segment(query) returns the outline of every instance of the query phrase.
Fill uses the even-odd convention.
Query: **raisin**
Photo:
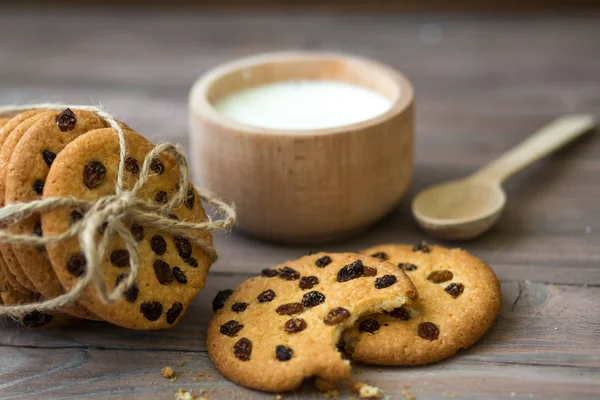
[[[276,312],[281,315],[290,315],[302,313],[304,310],[304,306],[300,303],[286,303],[288,304],[283,304],[277,307]]]
[[[165,168],[163,164],[159,159],[156,158],[152,160],[150,164],[150,169],[154,172],[160,175],[164,172]]]
[[[409,320],[411,318],[409,312],[403,307],[399,307],[394,309],[390,312],[387,314],[394,318],[405,321]]]
[[[111,263],[118,267],[126,267],[130,266],[130,258],[128,250],[124,249],[119,249],[113,251],[110,256]]]
[[[213,311],[216,311],[223,308],[226,301],[233,293],[233,290],[229,289],[224,289],[226,290],[219,291],[216,295],[212,302]]]
[[[166,322],[172,325],[177,319],[181,313],[183,309],[183,304],[179,302],[175,302],[172,306],[167,312],[166,315]]]
[[[397,280],[396,276],[392,275],[385,275],[383,276],[375,279],[375,288],[377,289],[381,289],[386,288],[394,284]]]
[[[56,116],[55,121],[57,125],[61,132],[64,132],[73,130],[76,124],[77,120],[75,115],[70,108],[66,108],[63,112]]]
[[[183,259],[188,258],[191,256],[192,252],[192,247],[188,239],[179,236],[175,236],[173,239],[175,245],[177,249],[179,256]]]
[[[286,346],[282,345],[277,345],[275,351],[276,359],[283,362],[288,361],[292,358],[293,354],[293,350],[290,348]]]
[[[153,251],[158,255],[162,255],[166,252],[167,248],[167,244],[165,239],[162,236],[158,235],[154,235],[151,239],[151,240],[150,244]]]
[[[426,242],[425,241],[421,241],[420,243],[414,246],[413,246],[412,250],[413,252],[417,252],[430,253],[430,248]]]
[[[220,326],[220,332],[225,335],[232,337],[235,337],[244,327],[244,325],[234,320],[231,320]]]
[[[377,269],[375,268],[370,267],[366,266],[363,266],[363,276],[368,277],[377,275]]]
[[[407,263],[399,263],[398,266],[398,268],[402,269],[404,271],[413,271],[417,269],[418,268],[415,264]]]
[[[33,234],[36,236],[40,237],[43,235],[41,223],[40,222],[36,222],[33,229]]]
[[[192,209],[194,204],[195,198],[195,194],[192,188],[188,188],[187,194],[186,198],[184,202],[185,206],[189,209]]]
[[[155,202],[159,203],[160,204],[166,204],[168,201],[168,194],[164,191],[158,191],[157,193],[156,191],[154,198]]]
[[[56,158],[56,154],[48,150],[44,150],[42,153],[42,156],[44,160],[48,167],[50,167],[55,159]]]
[[[141,303],[140,307],[140,311],[144,316],[144,317],[150,321],[155,321],[159,319],[162,314],[163,306],[160,302],[156,301],[150,301]]]
[[[337,275],[337,282],[344,282],[361,277],[363,274],[363,264],[361,260],[356,260],[356,261],[341,268]]]
[[[140,225],[136,224],[132,224],[131,228],[130,228],[132,235],[137,242],[140,242],[144,237],[144,228]]]
[[[276,295],[274,291],[270,289],[269,289],[260,293],[257,297],[258,301],[262,303],[264,302],[268,302],[272,301],[275,297]]]
[[[135,175],[136,174],[138,173],[140,169],[137,160],[131,157],[127,157],[125,160],[125,169],[129,172]]]
[[[69,224],[72,225],[73,225],[78,222],[84,217],[83,213],[79,210],[76,209],[71,212],[69,216]]]
[[[23,325],[24,325],[30,328],[35,328],[43,326],[48,324],[52,321],[53,317],[51,315],[47,314],[37,311],[32,312],[27,314],[23,317],[22,321]]]
[[[309,289],[310,289],[315,285],[319,284],[319,279],[315,276],[308,276],[300,279],[299,283],[299,287],[304,290]]]
[[[439,334],[439,330],[437,326],[434,324],[430,322],[424,322],[418,325],[418,334],[421,338],[432,341],[438,339]]]
[[[174,278],[173,272],[169,264],[162,260],[156,259],[153,264],[156,277],[160,284],[165,285],[171,284],[173,282]]]
[[[387,253],[383,252],[376,252],[372,254],[369,256],[383,260],[388,260],[388,256]]]
[[[325,296],[321,293],[317,291],[312,291],[307,293],[303,295],[302,303],[304,307],[311,308],[317,306],[321,304],[325,301]]]
[[[101,185],[104,180],[106,176],[106,169],[104,165],[100,162],[96,161],[92,161],[85,166],[83,173],[83,181],[86,186],[90,189],[94,189]]]
[[[44,181],[40,180],[35,180],[34,184],[33,182],[32,188],[37,194],[42,195],[43,193],[44,185]]]
[[[340,307],[336,307],[329,311],[329,312],[323,320],[325,324],[330,325],[336,325],[340,323],[350,317],[350,313],[347,309]]]
[[[135,302],[137,298],[139,293],[139,288],[134,283],[132,286],[127,289],[124,293],[124,296],[127,301],[131,303]],[[116,286],[124,279],[129,275],[126,274],[122,274],[117,277],[115,285]]]
[[[316,264],[317,267],[322,268],[323,268],[328,265],[332,262],[332,260],[329,256],[325,255],[316,260],[315,264]]]
[[[186,257],[183,261],[187,264],[194,268],[198,267],[198,262],[195,258],[191,257],[187,258]]]
[[[295,280],[300,278],[300,273],[293,269],[289,267],[285,266],[285,267],[279,269],[279,277],[284,280]]]
[[[276,270],[267,268],[261,271],[261,275],[265,277],[273,277],[279,274],[278,273]]]
[[[429,274],[427,278],[427,280],[428,280],[434,283],[442,283],[450,280],[453,278],[453,274],[451,271],[445,270],[437,270],[439,271],[434,271]]]
[[[363,321],[362,321],[359,326],[359,331],[362,332],[375,333],[380,328],[380,324],[374,319],[367,319]]]
[[[72,275],[76,277],[80,277],[85,273],[87,262],[85,257],[81,252],[70,257],[66,265],[68,272]]]
[[[234,355],[242,361],[246,361],[250,360],[251,355],[252,351],[252,343],[248,338],[243,337],[236,342],[233,348]]]
[[[184,272],[178,267],[174,267],[172,271],[175,279],[178,282],[182,284],[187,284],[187,278]]]
[[[238,313],[242,312],[246,310],[249,304],[244,302],[237,302],[233,304],[232,303],[231,310],[233,311],[237,313]]]
[[[287,321],[284,326],[284,330],[288,333],[292,334],[293,333],[297,333],[302,331],[306,329],[307,325],[304,319],[300,318],[292,318]]]
[[[456,298],[461,294],[463,293],[464,289],[464,285],[461,283],[452,283],[449,285],[444,289],[446,293],[447,293],[453,297]]]

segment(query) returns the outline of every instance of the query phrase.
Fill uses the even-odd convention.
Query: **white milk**
[[[378,93],[362,87],[341,82],[329,81],[284,81],[246,89],[234,93],[218,101],[214,105],[221,113],[236,121],[257,127],[292,130],[302,130],[337,127],[352,124],[379,116],[391,108],[391,101],[382,95]]]

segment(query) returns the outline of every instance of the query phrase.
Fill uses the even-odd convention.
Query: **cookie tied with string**
[[[207,231],[186,229],[185,222],[189,225],[201,223],[207,219],[198,194],[190,184],[186,189],[187,170],[179,167],[178,163],[186,163],[172,151],[150,156],[144,170],[144,161],[155,146],[132,130],[123,130],[126,152],[119,182],[120,150],[119,135],[113,128],[93,130],[80,136],[67,145],[54,159],[45,183],[43,199],[71,196],[82,201],[80,206],[60,207],[42,213],[42,231],[44,236],[55,236],[79,230],[78,234],[58,243],[46,244],[47,252],[56,276],[67,291],[80,288],[82,281],[89,281],[78,297],[78,301],[100,318],[117,325],[133,329],[157,329],[170,327],[177,323],[198,291],[203,287],[207,272],[215,256],[211,251],[212,235]],[[123,186],[121,192],[117,193],[119,184]],[[96,290],[99,282],[101,291]]]

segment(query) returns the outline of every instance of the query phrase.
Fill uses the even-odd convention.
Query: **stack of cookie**
[[[66,109],[62,111],[42,110],[27,111],[7,119],[0,119],[0,206],[56,197],[82,199],[81,204],[92,203],[99,199],[114,195],[120,161],[120,146],[118,133],[93,111]],[[204,284],[211,258],[194,243],[183,237],[169,234],[132,221],[124,221],[136,243],[138,266],[136,283],[127,288],[121,301],[108,303],[101,301],[94,287],[86,287],[77,302],[51,313],[33,312],[22,317],[22,323],[30,327],[46,326],[57,323],[66,323],[78,318],[102,320],[130,329],[158,329],[173,326],[184,313],[188,305]],[[78,236],[42,246],[0,241],[0,296],[5,305],[21,304],[55,298],[72,289],[86,273],[87,260],[83,254]],[[77,207],[60,207],[39,213],[30,213],[1,228],[13,235],[58,236],[78,224],[88,223],[85,206]],[[154,204],[166,204],[179,189],[182,173],[173,156],[163,153],[150,162],[148,178],[138,193],[137,199]],[[120,234],[108,238],[105,258],[100,267],[101,280],[109,291],[129,275],[131,257]],[[154,145],[124,124],[120,124],[125,135],[127,154],[124,165],[122,188],[131,189],[138,180],[144,160]],[[199,223],[207,218],[197,193],[190,184],[186,200],[177,207],[165,210],[164,218]],[[97,229],[95,240],[101,243],[108,221]],[[211,233],[195,233],[193,237],[211,243]]]
[[[251,388],[272,392],[294,390],[304,379],[315,376],[324,387],[349,378],[351,359],[368,364],[403,366],[422,365],[439,361],[473,345],[490,327],[499,313],[501,300],[500,285],[494,273],[484,262],[465,251],[422,243],[416,246],[400,245],[383,245],[368,249],[359,254],[314,254],[264,270],[260,276],[247,280],[235,290],[222,290],[212,303],[215,313],[208,328],[207,341],[208,352],[217,369],[232,381]]]

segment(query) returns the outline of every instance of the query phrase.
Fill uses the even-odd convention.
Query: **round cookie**
[[[0,206],[5,205],[5,194],[6,184],[7,166],[14,151],[15,146],[28,129],[38,121],[42,117],[51,114],[51,111],[37,113],[22,122],[10,132],[4,141],[0,150]],[[23,287],[32,292],[37,292],[37,290],[26,274],[22,270],[18,260],[11,244],[0,242],[0,249],[7,267],[17,280]]]
[[[343,358],[337,347],[342,332],[363,315],[390,310],[412,301],[418,293],[404,272],[388,262],[355,253],[330,254],[318,253],[263,270],[261,276],[244,281],[236,290],[221,290],[213,302],[214,315],[209,324],[207,335],[208,354],[221,374],[241,385],[263,391],[276,392],[292,390],[300,386],[304,379],[314,376],[328,383],[349,379],[350,363]]]
[[[19,319],[20,323],[29,328],[51,328],[64,327],[73,324],[77,319],[62,313],[51,313],[35,311],[27,314],[20,318]],[[9,288],[9,289],[0,292],[0,298],[5,305],[13,305],[42,300],[38,295],[25,295]]]
[[[131,225],[131,230],[138,243],[139,267],[136,285],[128,289],[123,300],[115,304],[105,304],[97,297],[95,288],[88,286],[78,301],[100,318],[114,324],[133,329],[157,329],[172,327],[185,311],[189,303],[203,286],[211,260],[199,247],[180,237],[174,237],[168,233],[137,225]],[[48,175],[43,194],[44,198],[69,196],[94,202],[101,197],[114,194],[119,158],[119,148],[118,135],[112,128],[91,131],[79,137],[66,146],[57,156]],[[81,252],[78,239],[74,238],[57,244],[45,246],[56,275],[65,289],[71,289],[85,270],[86,261]],[[174,194],[180,178],[180,173],[172,156],[163,154],[151,164],[151,175],[137,197],[152,202],[164,202]],[[101,265],[101,275],[108,288],[113,288],[129,272],[129,256],[121,239],[115,234],[108,245],[105,258]],[[134,131],[125,130],[128,153],[124,178],[125,189],[132,188],[140,173],[145,157],[155,146]],[[71,223],[75,223],[82,218],[82,210],[62,208],[42,213],[42,231],[44,235],[55,235],[66,231]],[[174,210],[169,210],[169,215],[182,221],[199,222],[207,219],[196,191],[190,188],[188,200]],[[194,234],[200,239],[211,242],[211,234],[207,232]]]
[[[12,253],[12,248],[4,243],[0,243],[0,270],[12,288],[17,291],[24,294],[30,294],[31,291],[22,285],[17,278],[10,270],[2,252],[2,248],[7,248],[7,255],[10,261],[14,260],[14,256]],[[33,110],[29,111],[23,112],[11,118],[7,121],[4,124],[0,129],[0,149],[2,148],[6,140],[12,131],[16,128],[23,122],[30,118],[48,110]],[[0,182],[2,179],[0,175]]]
[[[451,249],[423,243],[417,246],[401,245],[380,245],[362,252],[385,259],[403,269],[411,279],[419,293],[419,299],[409,307],[404,307],[387,314],[372,315],[365,318],[362,323],[368,320],[375,321],[381,328],[372,333],[360,328],[360,323],[344,333],[345,348],[353,359],[369,364],[409,366],[433,363],[454,355],[458,350],[470,347],[490,328],[499,313],[501,302],[500,284],[493,271],[480,259],[461,249]]]
[[[5,203],[27,202],[41,199],[43,187],[51,165],[56,157],[65,146],[79,136],[91,130],[107,127],[109,125],[94,112],[67,109],[61,112],[54,111],[41,114],[32,126],[22,135],[15,131],[9,136],[0,152],[0,163],[4,162],[6,153],[12,154],[5,168],[0,167],[0,178],[5,170],[5,190],[0,192],[5,194]],[[47,298],[53,298],[63,294],[64,290],[53,270],[44,247],[39,247],[23,244],[11,244],[20,268],[38,292]],[[8,226],[8,232],[15,234],[35,234],[40,232],[40,217],[38,213]],[[98,319],[80,305],[75,305],[61,310],[79,318]]]

